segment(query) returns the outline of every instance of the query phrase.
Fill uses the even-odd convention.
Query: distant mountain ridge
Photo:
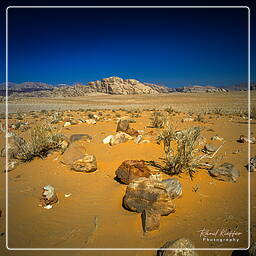
[[[203,92],[223,92],[231,90],[247,90],[247,83],[240,84],[231,86],[220,87],[210,86],[209,85],[205,86],[196,85],[186,86],[178,88],[170,88],[162,85],[158,85],[149,83],[141,82],[135,79],[123,79],[119,77],[113,76],[111,77],[105,78],[91,82],[88,82],[86,85],[79,83],[73,85],[63,84],[53,85],[45,83],[39,82],[24,82],[19,84],[10,82],[8,84],[8,89],[9,95],[17,97],[22,97],[20,96],[29,97],[72,97],[83,96],[92,93],[99,93],[119,95],[138,94],[149,94],[170,93],[175,91],[180,92],[188,93],[189,92],[194,92],[198,93]],[[0,92],[3,97],[5,94],[5,82],[0,85]],[[250,90],[256,90],[256,83],[251,83]]]

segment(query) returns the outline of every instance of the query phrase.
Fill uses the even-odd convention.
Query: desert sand
[[[247,92],[236,93],[190,94],[177,94],[153,96],[114,96],[98,95],[72,99],[22,99],[18,102],[10,102],[9,113],[16,112],[20,115],[24,115],[22,122],[28,122],[29,130],[13,130],[18,134],[26,138],[34,125],[50,121],[53,114],[46,115],[41,109],[60,111],[65,117],[69,115],[76,119],[87,118],[89,111],[97,115],[101,111],[104,118],[95,124],[80,123],[64,127],[65,120],[52,125],[60,132],[68,137],[74,134],[88,134],[93,137],[91,142],[86,141],[80,142],[87,152],[96,156],[98,166],[97,171],[90,173],[75,172],[60,162],[61,152],[52,152],[44,159],[36,158],[29,162],[21,163],[13,170],[8,173],[8,247],[13,248],[159,248],[168,241],[183,237],[191,239],[197,248],[246,248],[248,244],[248,192],[249,176],[251,180],[251,224],[252,238],[255,239],[256,209],[255,173],[248,173],[246,166],[248,162],[248,144],[236,142],[240,135],[248,135],[248,119],[242,114],[247,108]],[[167,114],[169,122],[177,131],[193,126],[202,127],[201,135],[205,137],[207,143],[212,143],[211,138],[216,135],[224,139],[224,144],[214,157],[207,159],[207,162],[217,165],[227,162],[234,164],[241,174],[237,182],[226,182],[217,180],[210,176],[207,170],[199,169],[192,180],[187,174],[174,175],[181,182],[183,190],[182,197],[175,200],[176,211],[167,216],[162,216],[160,230],[143,233],[140,214],[126,210],[121,204],[127,186],[115,180],[115,171],[124,160],[138,160],[157,161],[164,156],[163,146],[156,143],[156,138],[162,129],[150,127],[150,116],[157,108]],[[5,176],[4,157],[2,157],[1,190],[1,242],[0,255],[13,255],[17,256],[36,255],[157,255],[155,250],[114,251],[9,251],[4,247],[7,236],[5,230]],[[103,144],[102,140],[107,136],[115,133],[118,118],[126,116],[137,121],[130,126],[137,130],[144,130],[143,137],[151,142],[137,145],[133,140],[113,146]],[[241,232],[238,242],[213,242],[203,241],[199,231],[205,228],[214,232],[218,229],[234,230]],[[48,210],[39,206],[42,189],[47,184],[53,185],[60,201]],[[231,255],[232,251],[198,251],[198,255]],[[181,121],[185,118],[195,118],[200,112],[204,121]],[[18,122],[16,114],[10,114],[9,124],[14,124]],[[256,120],[251,120],[251,131],[255,137]],[[256,154],[255,144],[251,144],[251,157]],[[166,113],[165,108],[171,106],[175,111],[170,114]],[[1,144],[4,148],[4,133],[1,132]],[[255,92],[250,105],[255,106]],[[170,178],[168,174],[162,173],[163,178]],[[27,112],[35,110],[34,117]],[[222,142],[216,140],[215,144],[219,146]],[[152,172],[160,172],[152,166]],[[137,115],[133,109],[139,109]],[[3,126],[5,119],[0,119]]]

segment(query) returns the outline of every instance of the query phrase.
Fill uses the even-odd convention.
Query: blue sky
[[[190,84],[213,85],[221,86],[239,83],[247,81],[247,43],[247,9],[175,9],[76,9],[27,9],[9,9],[9,81],[15,82],[34,81],[39,81],[53,84],[62,83],[88,82],[111,76],[119,76],[123,78],[133,78],[143,81],[161,84],[171,87],[181,86]]]

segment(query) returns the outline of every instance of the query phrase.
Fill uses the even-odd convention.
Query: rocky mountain
[[[39,82],[24,82],[19,84],[10,82],[8,82],[8,89],[14,91],[20,91],[33,90],[37,90],[52,89],[53,86],[45,83]],[[1,83],[0,86],[0,90],[5,90],[6,85],[5,83]]]
[[[177,88],[176,90],[180,92],[184,92],[186,93],[190,92],[197,93],[214,92],[226,92],[227,90],[223,88],[219,88],[214,86],[208,86],[210,85],[206,86],[194,85],[192,86],[185,86],[181,88]]]
[[[223,87],[224,88],[227,90],[232,91],[247,91],[248,89],[248,83],[239,83],[241,84],[237,84]],[[256,84],[255,82],[251,82],[253,83],[250,83],[250,90],[256,90]]]
[[[12,94],[14,96],[45,97],[72,97],[83,96],[89,93],[101,93],[118,95],[139,94],[152,94],[167,93],[173,90],[164,86],[146,83],[144,83],[134,79],[124,79],[117,77],[108,77],[110,78],[105,78],[97,81],[89,82],[85,85],[81,84],[76,84],[72,86],[67,85],[56,87],[51,86],[47,87],[43,90],[37,90],[30,92],[26,92],[22,93],[17,91]]]

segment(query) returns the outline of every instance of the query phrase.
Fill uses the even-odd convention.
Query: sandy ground
[[[248,241],[248,173],[246,167],[248,160],[248,145],[236,142],[241,134],[247,134],[247,121],[239,116],[230,116],[204,115],[206,123],[198,122],[181,122],[181,119],[189,115],[182,113],[169,116],[171,124],[180,130],[193,125],[204,127],[202,134],[209,143],[212,136],[217,135],[224,138],[225,143],[214,159],[208,159],[208,162],[218,164],[229,162],[235,165],[239,170],[241,176],[236,184],[216,180],[209,176],[207,170],[199,170],[192,181],[187,175],[176,176],[180,181],[183,187],[183,196],[175,200],[176,212],[162,217],[160,230],[145,234],[142,230],[140,214],[125,210],[122,206],[122,199],[125,193],[126,185],[118,183],[115,179],[115,170],[125,159],[152,160],[158,161],[163,155],[163,146],[155,144],[155,139],[160,130],[148,127],[149,123],[150,111],[141,112],[141,117],[135,118],[137,122],[130,125],[136,129],[152,133],[149,144],[136,144],[132,141],[114,146],[105,145],[100,141],[108,135],[115,133],[116,125],[116,112],[122,116],[131,115],[123,111],[113,112],[105,110],[104,115],[109,114],[109,121],[101,121],[94,125],[84,124],[73,125],[63,128],[61,132],[67,135],[86,133],[93,137],[92,142],[85,142],[86,151],[97,156],[98,170],[93,173],[80,173],[71,171],[69,167],[60,163],[60,153],[56,152],[50,155],[45,159],[35,159],[30,162],[21,164],[14,170],[8,173],[8,234],[5,231],[5,173],[1,172],[1,185],[0,206],[3,212],[0,221],[1,242],[0,255],[6,256],[13,255],[23,256],[30,255],[75,255],[156,255],[156,251],[152,250],[116,251],[67,251],[27,251],[7,250],[4,245],[8,235],[8,245],[11,248],[158,248],[168,241],[183,237],[191,238],[197,248],[220,248],[247,247]],[[238,242],[212,242],[202,241],[199,231],[205,228],[213,232],[219,229],[236,230],[241,233]],[[42,186],[52,184],[56,189],[59,200],[49,211],[38,206]],[[255,240],[256,214],[256,206],[255,173],[250,173],[251,183],[251,217],[252,236]],[[241,104],[245,103],[244,94],[240,94],[240,101],[234,102],[234,98],[228,99],[218,98],[224,105]],[[231,251],[198,251],[199,255],[218,255],[222,256],[231,255]],[[204,95],[201,99],[197,98],[197,106],[204,106],[211,96]],[[75,117],[84,117],[87,113],[74,111],[70,113]],[[182,102],[187,95],[175,100],[177,105],[188,104],[188,102]],[[35,124],[43,121],[39,118],[29,121]],[[255,144],[251,148],[251,156],[256,154]],[[253,120],[250,130],[255,131],[256,124]],[[194,100],[193,96],[189,104],[195,105]],[[2,132],[1,145],[5,145]],[[2,158],[2,171],[4,168],[4,158]],[[72,194],[66,198],[64,194]],[[15,123],[15,118],[9,120]],[[152,97],[153,101],[152,106],[156,98]],[[200,188],[194,193],[196,187]],[[165,102],[169,101],[164,96]],[[237,154],[232,153],[239,150]],[[162,100],[161,96],[158,101]]]

